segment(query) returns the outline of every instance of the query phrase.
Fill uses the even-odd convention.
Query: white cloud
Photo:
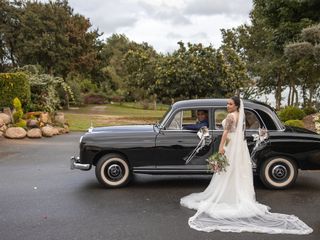
[[[247,15],[251,9],[252,5],[251,1],[245,0],[235,0],[231,1],[225,0],[190,0],[192,1],[188,1],[188,3],[185,9],[185,13],[187,14],[196,15],[222,15],[220,14],[227,15],[238,15],[247,16]]]
[[[89,18],[94,28],[99,28],[100,31],[104,33],[103,38],[107,38],[114,33],[122,33],[128,36],[131,40],[139,42],[147,42],[153,46],[156,50],[164,53],[176,49],[178,41],[197,43],[201,42],[206,45],[212,44],[215,47],[219,47],[221,40],[221,36],[220,29],[236,27],[243,23],[248,23],[249,19],[249,13],[252,4],[252,0],[235,0],[231,1],[215,0],[177,0],[173,1],[167,0],[88,0],[69,0],[69,4],[74,9],[75,13],[79,13]]]

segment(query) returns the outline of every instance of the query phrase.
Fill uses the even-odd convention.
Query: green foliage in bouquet
[[[215,173],[226,172],[226,169],[229,164],[227,157],[223,154],[216,152],[207,159],[208,164],[208,168],[211,172]]]

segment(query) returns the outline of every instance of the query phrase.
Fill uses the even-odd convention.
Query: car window
[[[256,111],[257,111],[260,116],[263,120],[263,121],[265,124],[267,129],[270,130],[277,130],[277,128],[275,124],[273,119],[266,113],[263,111],[257,109]]]
[[[257,129],[260,127],[260,123],[255,113],[252,112],[248,110],[245,110],[246,120],[246,129]],[[215,129],[223,129],[222,122],[226,117],[228,113],[226,109],[216,109],[214,114],[215,124]]]
[[[260,125],[260,123],[255,113],[248,110],[245,110],[245,114],[246,118],[245,117],[246,125],[246,129],[259,129]]]
[[[177,112],[174,116],[174,117],[168,127],[168,129],[172,130],[181,129],[182,127],[182,123],[183,111],[181,111]]]
[[[226,109],[219,109],[215,110],[214,118],[215,120],[215,129],[221,129],[221,130],[223,129],[222,122],[226,117],[228,113]]]
[[[172,119],[167,129],[174,130],[180,129],[181,130],[198,130],[201,126],[206,125],[208,128],[209,116],[209,111],[206,109],[184,109],[184,110],[177,112]],[[206,123],[202,124],[201,124],[199,120],[204,119],[204,115],[206,119]]]

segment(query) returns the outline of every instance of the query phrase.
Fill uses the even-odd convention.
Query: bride
[[[250,157],[246,141],[244,138],[244,111],[243,102],[237,97],[232,97],[227,104],[228,115],[222,122],[224,129],[219,148],[219,153],[223,154],[227,157],[229,164],[225,172],[214,174],[209,185],[203,192],[191,194],[182,198],[180,202],[182,206],[192,209],[197,210],[196,214],[189,218],[189,226],[197,230],[202,231],[209,232],[217,230],[225,232],[254,232],[276,234],[280,233],[291,234],[310,234],[313,230],[295,216],[269,212],[269,207],[261,204],[256,201],[253,183],[253,177]]]

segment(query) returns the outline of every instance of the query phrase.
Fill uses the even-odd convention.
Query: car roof
[[[177,109],[191,107],[211,107],[215,106],[222,107],[226,107],[228,99],[216,98],[214,99],[199,99],[185,100],[179,101],[173,104],[172,107],[173,109]],[[254,100],[243,99],[243,100],[245,107],[254,108],[252,109],[260,108],[265,109],[265,107],[272,111],[274,111],[274,109],[268,105],[264,103]]]

